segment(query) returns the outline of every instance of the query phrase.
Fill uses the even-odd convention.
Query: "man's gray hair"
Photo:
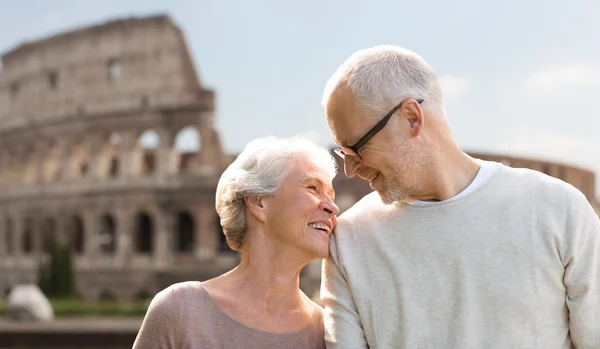
[[[244,243],[247,235],[244,198],[251,196],[269,196],[275,194],[280,188],[282,181],[291,173],[295,160],[303,156],[320,168],[324,169],[333,181],[337,171],[337,163],[328,150],[302,137],[280,138],[270,136],[251,141],[222,174],[217,186],[216,197],[216,208],[228,245],[233,249],[239,251]]]
[[[333,91],[343,82],[355,95],[361,112],[368,115],[374,113],[378,115],[383,115],[406,98],[425,99],[424,108],[432,108],[435,114],[441,113],[445,117],[443,105],[441,85],[432,68],[416,53],[400,47],[388,45],[381,45],[357,51],[339,66],[337,70],[328,81],[323,94],[322,105],[326,107]]]

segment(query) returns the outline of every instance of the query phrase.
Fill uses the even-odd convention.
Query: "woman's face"
[[[273,196],[268,198],[266,210],[267,216],[266,224],[268,233],[279,243],[283,244],[287,248],[292,248],[301,252],[311,259],[328,257],[329,249],[329,237],[336,224],[336,215],[340,212],[334,201],[334,191],[331,180],[326,171],[318,167],[304,157],[299,157],[293,161],[291,173],[283,182],[279,191]]]

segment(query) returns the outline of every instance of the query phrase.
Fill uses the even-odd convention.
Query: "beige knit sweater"
[[[311,322],[300,331],[282,334],[270,333],[251,328],[240,323],[230,317],[220,309],[200,282],[189,281],[175,284],[158,293],[152,301],[150,305],[132,349],[167,349],[184,348],[189,349],[212,348],[236,348],[259,349],[283,348],[308,349],[325,349],[322,312],[316,312]]]

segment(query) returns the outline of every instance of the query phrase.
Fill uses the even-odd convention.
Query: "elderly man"
[[[478,160],[466,155],[455,142],[445,112],[439,80],[427,63],[415,53],[394,46],[379,46],[357,52],[339,67],[327,84],[323,99],[328,125],[335,141],[340,147],[336,152],[343,158],[346,176],[366,179],[374,190],[342,215],[330,244],[330,254],[323,266],[322,298],[325,309],[326,342],[328,348],[563,348],[600,348],[600,221],[583,194],[569,184],[533,170],[511,168],[500,163]]]

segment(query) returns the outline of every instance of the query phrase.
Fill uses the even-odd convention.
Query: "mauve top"
[[[232,318],[222,311],[206,290],[201,282],[193,281],[188,281],[172,285],[157,294],[151,302],[138,334],[133,345],[133,349],[166,349],[235,348],[260,349],[283,348],[306,349],[325,349],[322,311],[316,311],[310,323],[300,330],[292,333],[271,333],[252,328],[242,324]]]

